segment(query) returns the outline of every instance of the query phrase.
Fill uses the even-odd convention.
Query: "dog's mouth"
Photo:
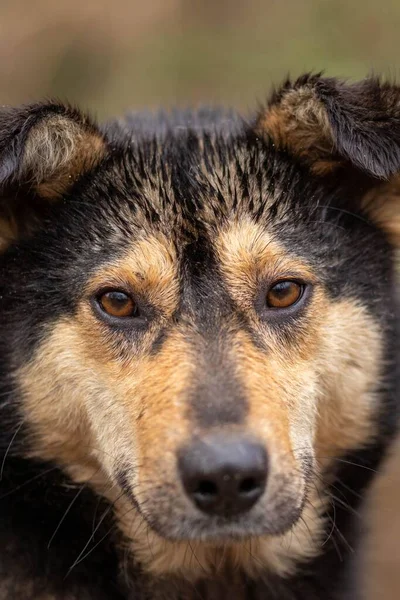
[[[190,504],[184,495],[174,494],[167,487],[164,491],[161,487],[157,492],[140,500],[124,485],[125,492],[137,511],[149,527],[159,536],[170,541],[196,541],[208,543],[212,545],[223,545],[265,536],[281,536],[288,532],[300,519],[307,496],[305,486],[301,493],[293,493],[293,481],[284,482],[283,477],[279,488],[272,496],[267,493],[249,509],[240,513],[232,512],[232,506],[227,503],[225,514],[222,504],[219,508],[218,514],[209,514],[198,509],[197,505]]]
[[[136,481],[127,474],[119,477],[119,488],[123,488],[122,503],[117,506],[116,519],[128,545],[145,570],[161,575],[182,574],[190,579],[214,574],[222,569],[227,571],[240,569],[251,577],[257,576],[261,569],[272,569],[283,574],[290,573],[300,555],[305,560],[315,555],[323,532],[322,523],[316,512],[318,499],[314,495],[314,485],[308,484],[306,475],[297,468],[282,474],[275,473],[276,465],[272,465],[268,483],[258,500],[241,512],[232,512],[232,505],[224,515],[222,505],[218,506],[218,514],[207,512],[197,506],[178,478],[155,482],[140,474]],[[159,476],[161,471],[157,468],[154,473]],[[121,495],[119,490],[114,490],[115,494]]]
[[[160,536],[171,541],[196,541],[219,545],[241,542],[250,539],[266,536],[278,536],[283,535],[295,525],[301,516],[302,508],[295,507],[286,512],[268,519],[263,515],[250,515],[227,519],[205,519],[181,518],[178,524],[162,523],[158,520],[149,518],[148,515],[143,515],[149,526]]]
[[[173,466],[161,460],[150,470],[137,473],[137,483],[133,484],[134,474],[128,470],[118,475],[117,479],[120,487],[151,530],[164,539],[171,541],[197,541],[220,544],[258,537],[283,535],[293,527],[301,517],[306,498],[310,473],[310,459],[302,457],[296,464],[267,455],[264,445],[247,437],[208,436],[180,450]]]
[[[256,575],[262,567],[289,573],[299,556],[314,557],[323,529],[315,511],[314,487],[310,478],[310,470],[301,458],[291,462],[285,460],[286,454],[270,456],[266,479],[260,487],[262,461],[258,472],[254,452],[242,466],[241,474],[226,467],[238,464],[238,457],[226,443],[227,452],[222,462],[224,471],[223,484],[210,486],[211,462],[207,458],[200,468],[192,461],[201,475],[196,484],[191,480],[185,484],[177,462],[161,459],[147,462],[147,471],[127,469],[117,477],[124,501],[118,508],[116,515],[119,526],[137,558],[147,570],[160,574],[183,573],[190,578],[214,573],[218,570],[240,568],[251,576]],[[235,446],[243,460],[244,450],[235,439]]]

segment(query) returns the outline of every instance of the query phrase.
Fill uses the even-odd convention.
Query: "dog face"
[[[215,568],[219,549],[251,571],[259,564],[287,573],[295,562],[316,554],[324,536],[325,486],[337,459],[379,437],[384,409],[379,392],[387,363],[387,336],[393,323],[392,275],[398,216],[395,174],[400,166],[398,89],[371,80],[353,87],[316,77],[285,85],[249,127],[232,116],[193,114],[191,126],[160,122],[153,133],[135,122],[98,129],[88,118],[68,108],[51,104],[5,112],[1,117],[1,175],[0,233],[2,241],[0,307],[4,363],[14,400],[15,421],[26,434],[21,453],[56,462],[78,482],[87,481],[114,502],[118,522],[142,562],[149,570],[198,572],[198,566],[186,558],[187,548],[193,543],[204,567]],[[287,543],[295,531],[298,542]]]

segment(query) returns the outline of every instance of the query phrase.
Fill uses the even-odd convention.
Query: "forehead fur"
[[[215,230],[235,214],[236,219],[246,215],[257,220],[275,213],[283,214],[285,199],[293,201],[301,195],[303,201],[312,196],[314,201],[317,193],[318,183],[303,177],[301,172],[284,154],[280,154],[244,129],[226,132],[217,124],[211,129],[174,128],[172,124],[161,136],[139,135],[135,130],[121,134],[106,168],[102,170],[103,178],[96,174],[93,191],[105,192],[103,177],[111,178],[119,197],[130,201],[132,210],[136,213],[137,224],[148,226],[150,221],[158,227],[170,227],[174,222],[184,227],[189,236],[197,230]],[[320,195],[329,193],[326,189],[318,191]]]
[[[56,220],[65,222],[73,216],[75,226],[66,232],[80,239],[83,228],[97,240],[93,250],[110,242],[114,249],[121,249],[132,237],[160,232],[178,246],[195,241],[200,237],[214,238],[229,222],[251,221],[271,230],[285,231],[286,240],[291,243],[290,237],[298,230],[308,228],[309,237],[330,238],[333,244],[341,228],[357,228],[357,215],[346,221],[340,207],[343,202],[341,191],[308,175],[285,155],[251,135],[243,133],[228,134],[215,131],[178,130],[165,134],[165,138],[138,136],[133,132],[123,135],[100,169],[79,183],[67,205],[61,208],[61,215],[56,211]],[[65,236],[65,228],[59,227],[60,236]]]

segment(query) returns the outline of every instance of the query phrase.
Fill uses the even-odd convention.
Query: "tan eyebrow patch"
[[[179,299],[179,284],[178,261],[174,245],[163,236],[154,236],[142,238],[131,247],[122,258],[101,269],[89,283],[88,288],[89,293],[93,293],[101,288],[110,287],[129,287],[141,294],[152,304],[161,310],[167,315],[171,315],[177,307]]]
[[[272,280],[283,277],[298,276],[306,278],[312,282],[315,278],[311,268],[295,257],[289,255],[287,251],[260,225],[248,220],[233,223],[219,235],[215,243],[217,253],[222,271],[228,284],[236,293],[244,303],[243,308],[250,308],[249,304],[253,299],[261,279],[267,278]]]

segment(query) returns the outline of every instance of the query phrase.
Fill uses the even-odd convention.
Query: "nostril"
[[[238,490],[240,494],[245,495],[250,494],[255,492],[257,493],[259,492],[261,488],[260,481],[253,477],[250,477],[243,479],[239,485],[239,486]]]
[[[198,497],[210,498],[214,497],[218,495],[218,488],[216,484],[212,481],[208,480],[200,481],[197,487],[194,491],[193,494]]]

